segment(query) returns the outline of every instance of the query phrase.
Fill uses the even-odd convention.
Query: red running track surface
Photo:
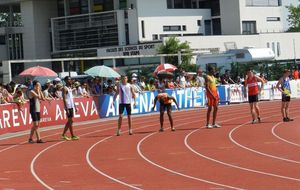
[[[173,112],[174,122],[177,129],[174,133],[168,129],[169,125],[167,116],[165,113],[165,132],[159,133],[159,114],[133,116],[134,135],[130,136],[127,133],[127,119],[124,118],[121,137],[115,137],[117,118],[88,125],[80,125],[76,127],[76,133],[82,138],[78,141],[65,142],[59,139],[62,129],[55,129],[42,132],[42,136],[48,142],[44,144],[26,144],[28,135],[0,140],[0,189],[119,189],[175,189],[196,189],[275,189],[300,189],[300,115],[300,100],[292,100],[290,114],[295,121],[286,123],[282,123],[280,108],[281,101],[260,103],[262,123],[258,124],[250,124],[251,118],[248,104],[243,104],[220,107],[218,115],[218,123],[223,127],[219,129],[204,129],[206,109],[198,109],[186,111]]]

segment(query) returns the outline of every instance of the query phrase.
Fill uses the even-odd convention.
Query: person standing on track
[[[66,76],[64,79],[64,80],[66,84],[63,88],[63,92],[62,93],[65,110],[68,118],[67,124],[66,122],[61,138],[63,140],[79,140],[79,137],[74,135],[73,128],[73,127],[74,108],[77,113],[77,109],[74,103],[74,100],[72,91],[72,80],[70,76]],[[67,136],[66,135],[67,130],[70,130],[71,138]]]
[[[260,110],[258,104],[258,96],[263,88],[264,84],[264,80],[263,79],[259,77],[254,75],[253,71],[250,69],[248,69],[245,78],[245,91],[247,87],[248,89],[248,99],[250,107],[250,111],[252,116],[252,124],[254,124],[258,122],[261,122],[260,114]],[[261,82],[261,87],[259,88],[258,82]],[[246,96],[246,93],[245,94]]]
[[[127,114],[128,118],[129,134],[130,135],[132,135],[133,134],[132,129],[132,125],[131,127],[132,122],[131,113],[131,107],[132,99],[134,99],[134,107],[136,106],[135,99],[135,95],[134,91],[132,87],[128,82],[128,77],[126,76],[121,76],[121,83],[117,86],[117,90],[115,95],[114,96],[114,103],[118,94],[119,96],[119,114],[118,125],[117,134],[115,135],[120,136],[121,134],[121,130],[123,115],[124,109],[126,109]]]
[[[276,86],[276,87],[282,94],[282,104],[281,109],[283,120],[283,122],[286,122],[293,121],[293,119],[289,118],[289,107],[291,96],[291,89],[289,81],[290,81],[289,77],[290,73],[290,71],[286,69],[283,74],[283,75],[279,80]]]
[[[37,140],[36,142],[39,143],[43,143],[45,142],[41,139],[39,131],[40,121],[40,110],[41,108],[40,101],[45,99],[41,90],[41,85],[37,80],[33,81],[33,88],[29,93],[29,97],[30,113],[32,118],[33,124],[32,128],[31,129],[29,138],[28,143],[34,143],[33,138],[34,133],[36,134]]]
[[[156,105],[157,99],[160,103],[160,130],[158,131],[163,132],[164,130],[163,126],[164,120],[164,113],[167,108],[167,112],[169,119],[171,127],[172,132],[173,131],[177,130],[174,127],[172,115],[172,105],[173,101],[176,105],[178,110],[179,110],[179,107],[177,102],[175,98],[171,96],[166,93],[161,93],[157,95],[154,100],[154,104],[152,108],[152,110],[153,112]]]
[[[205,79],[206,92],[208,108],[207,113],[207,120],[206,127],[209,129],[216,128],[220,128],[221,126],[217,124],[216,125],[217,110],[218,112],[219,97],[217,89],[217,80],[214,76],[215,72],[215,70],[213,67],[209,66],[208,69],[208,73]],[[212,110],[212,108],[214,109],[213,112],[213,121],[211,126],[210,124],[210,114]]]

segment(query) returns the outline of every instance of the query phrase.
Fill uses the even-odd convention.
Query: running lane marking
[[[272,128],[272,133],[274,136],[282,141],[292,145],[300,147],[300,144],[295,143],[286,139],[281,137],[275,132],[276,128],[280,126],[280,124],[284,123],[282,122],[281,122],[277,124]],[[294,118],[299,118],[300,116],[298,116]]]
[[[292,163],[299,164],[300,164],[300,161],[294,160],[289,159],[277,156],[276,156],[269,154],[258,151],[245,146],[239,143],[235,140],[234,141],[233,134],[233,133],[239,129],[240,128],[247,124],[248,123],[244,124],[243,124],[236,127],[230,131],[229,135],[229,139],[235,144],[240,147],[244,149],[255,153],[260,155],[276,159]],[[267,118],[274,117],[272,116],[268,117],[265,118]],[[297,110],[296,108],[292,110]]]

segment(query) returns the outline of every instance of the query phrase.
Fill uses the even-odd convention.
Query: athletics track
[[[118,190],[125,189],[178,190],[203,189],[214,190],[225,189],[286,190],[291,189],[300,190],[300,100],[292,100],[290,114],[295,121],[287,123],[282,123],[280,109],[281,101],[260,102],[262,124],[250,124],[249,104],[242,104],[219,107],[218,123],[223,127],[219,129],[204,129],[206,109],[182,110],[173,114],[176,132],[166,131],[162,133],[157,132],[159,128],[159,117],[157,113],[133,117],[134,135],[130,136],[127,133],[127,117],[123,123],[123,134],[119,137],[115,137],[117,118],[101,120],[91,124],[81,124],[75,127],[76,133],[82,138],[78,141],[67,142],[59,140],[62,128],[51,128],[41,133],[43,138],[48,143],[42,144],[27,144],[28,134],[9,138],[0,137],[0,190],[29,189],[102,189]],[[167,115],[165,113],[165,127],[169,126]]]

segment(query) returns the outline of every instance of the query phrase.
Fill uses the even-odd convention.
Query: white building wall
[[[246,6],[246,2],[245,0],[241,0],[240,3],[240,16],[241,22],[244,21],[256,21],[257,27],[257,32],[259,33],[278,32],[282,32],[284,31],[282,18],[283,16],[283,8],[282,6],[276,7],[256,7]],[[279,21],[267,21],[267,17],[279,17],[282,19]],[[242,26],[241,28],[241,34],[242,32]]]
[[[129,36],[129,44],[138,44],[139,39],[138,26],[137,10],[135,9],[131,9],[133,10],[127,10],[128,14],[128,20]]]
[[[241,30],[240,11],[240,1],[238,0],[220,0],[220,4],[221,20],[221,24],[222,34],[225,35],[236,35],[241,34]]]
[[[219,48],[221,53],[226,51],[225,47],[225,43],[235,43],[237,48],[238,49],[242,49],[246,47],[267,48],[269,42],[269,48],[273,49],[276,56],[275,60],[285,60],[300,59],[300,33],[268,33],[270,34],[247,35],[239,35],[217,36],[209,36],[187,37],[181,37],[177,38],[182,42],[186,42],[185,41],[189,42],[192,49],[214,49]]]
[[[24,59],[50,58],[51,52],[51,45],[49,29],[49,18],[57,16],[57,8],[56,1],[42,1],[35,0],[31,1],[21,1],[21,12],[23,21],[24,29],[24,33],[23,37],[24,43]],[[25,64],[25,69],[33,65],[31,64]],[[49,66],[49,64],[46,65]]]
[[[152,41],[152,35],[155,34],[161,35],[168,34],[177,34],[200,33],[204,33],[204,20],[211,19],[211,11],[208,9],[167,9],[166,1],[156,0],[148,1],[150,0],[139,0],[137,5],[138,17],[139,41]],[[163,26],[171,26],[174,25],[186,25],[186,31],[174,31],[163,32]],[[141,21],[144,21],[145,35],[144,39],[142,36],[142,30]],[[197,20],[202,20],[202,26],[199,27],[197,24]]]

